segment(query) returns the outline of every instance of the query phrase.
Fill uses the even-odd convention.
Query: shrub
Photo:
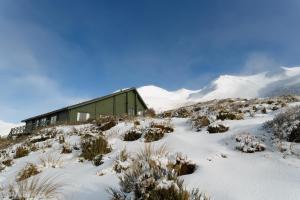
[[[178,109],[173,111],[172,116],[173,117],[183,118],[187,118],[187,117],[191,116],[191,112],[190,112],[185,108],[180,108]]]
[[[176,162],[174,163],[169,163],[169,168],[174,170],[175,171],[177,176],[179,176],[191,174],[196,170],[196,164],[191,161],[187,160],[187,157],[183,157],[182,155],[178,154],[176,157]]]
[[[99,137],[95,137],[84,139],[81,140],[81,146],[82,152],[81,156],[87,160],[92,161],[96,156],[106,154],[110,152],[111,150],[110,146],[109,146],[108,142],[104,137],[100,136]]]
[[[165,160],[168,153],[164,145],[156,150],[150,145],[146,145],[144,149],[143,149],[134,157],[132,162],[126,171],[124,171],[123,175],[119,177],[120,181],[119,184],[121,189],[119,190],[113,189],[111,188],[108,190],[111,195],[111,199],[116,200],[134,199],[135,200],[141,199],[152,200],[166,199],[167,200],[201,200],[199,199],[207,200],[208,198],[197,190],[190,191],[186,190],[183,184],[183,180],[178,179],[174,170],[168,168],[165,164]]]
[[[123,139],[125,141],[134,141],[139,139],[140,137],[141,139],[142,133],[140,129],[132,129],[128,131],[127,131],[124,136]]]
[[[263,109],[260,111],[264,114],[268,113],[267,112],[266,108],[264,106]]]
[[[151,142],[159,140],[162,138],[163,138],[164,134],[162,130],[163,129],[157,128],[148,128],[145,130],[145,134],[144,136],[145,142]]]
[[[40,161],[43,167],[47,167],[58,168],[62,167],[63,163],[62,159],[61,161],[61,156],[52,154],[48,154],[40,158]]]
[[[40,172],[35,164],[31,163],[29,163],[18,173],[17,180],[18,181],[22,181],[32,176],[39,174]]]
[[[61,153],[63,154],[67,154],[72,153],[72,149],[69,144],[65,143],[64,143],[62,147],[62,149]]]
[[[174,129],[170,124],[169,122],[159,124],[152,122],[150,125],[151,128],[155,128],[162,129],[160,130],[164,133],[170,133],[174,131]]]
[[[65,143],[65,137],[62,135],[60,135],[58,139],[59,139],[59,144],[61,144]]]
[[[96,156],[93,158],[93,163],[95,166],[99,166],[99,165],[103,164],[103,160],[101,159],[103,159],[103,155],[100,154]]]
[[[197,131],[201,131],[202,128],[209,125],[210,123],[210,121],[207,116],[198,116],[191,119],[191,120],[193,128],[197,129],[195,130]]]
[[[252,153],[260,151],[264,151],[266,147],[265,146],[256,136],[254,136],[247,134],[243,134],[241,135],[237,135],[235,139],[238,144],[236,145],[236,149],[246,153]]]
[[[103,131],[104,131],[108,130],[117,125],[117,122],[114,120],[104,123],[100,126],[100,130]]]
[[[55,182],[55,177],[46,177],[42,178],[39,176],[35,177],[31,178],[33,179],[24,179],[26,180],[16,182],[14,185],[10,185],[2,190],[1,192],[0,190],[0,197],[2,197],[2,199],[6,199],[8,197],[13,200],[37,200],[46,199],[57,200],[61,199],[62,195],[61,194],[61,190],[64,186],[56,181]]]
[[[8,167],[11,166],[12,166],[13,162],[13,160],[11,159],[7,159],[3,161],[2,160],[2,164]]]
[[[242,114],[239,114],[231,112],[224,110],[222,111],[220,111],[217,116],[217,120],[218,119],[223,121],[224,120],[239,120],[243,119],[243,118]]]
[[[291,142],[300,142],[300,106],[295,106],[297,107],[290,108],[281,113],[277,115],[276,115],[274,119],[264,124],[264,128],[270,131],[277,137],[284,140]]]
[[[134,126],[139,126],[140,124],[141,123],[137,120],[135,121],[134,122]]]
[[[229,130],[229,127],[226,126],[222,124],[212,124],[208,126],[207,131],[210,133],[221,133],[225,132]]]
[[[155,110],[152,108],[148,108],[150,109],[145,110],[144,115],[147,117],[154,118],[156,115]]]
[[[29,153],[29,151],[26,147],[22,146],[18,146],[16,149],[15,155],[14,158],[20,158],[28,155]]]

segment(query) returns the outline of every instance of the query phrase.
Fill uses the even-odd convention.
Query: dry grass
[[[81,140],[81,146],[82,152],[81,156],[87,160],[88,160],[92,161],[96,156],[106,154],[110,152],[111,152],[111,148],[108,143],[107,139],[101,136],[97,137],[95,137],[84,139]]]
[[[10,199],[17,200],[57,200],[62,199],[62,195],[61,190],[62,189],[64,185],[63,184],[56,181],[56,177],[42,177],[38,176],[30,179],[26,179],[22,181],[20,181],[10,185],[1,192],[1,196],[4,198],[6,197],[10,197]]]
[[[7,159],[3,161],[2,160],[2,164],[8,167],[11,166],[12,166],[13,162],[13,160],[11,159]]]
[[[40,158],[41,165],[44,167],[47,167],[58,168],[62,167],[63,163],[62,159],[61,161],[61,156],[56,155],[52,154],[48,154]]]
[[[29,153],[29,151],[26,147],[22,146],[18,146],[16,149],[15,155],[14,158],[20,158],[28,155]]]
[[[32,163],[28,163],[18,174],[17,178],[15,179],[18,181],[22,181],[26,179],[31,177],[40,173],[40,169],[39,171],[37,166],[38,165],[36,165]]]
[[[139,139],[140,137],[141,139],[142,133],[139,129],[132,129],[128,131],[124,134],[123,140],[126,141],[134,141]]]
[[[168,155],[168,151],[165,144],[159,147],[158,148],[153,145],[149,144],[146,144],[143,149],[142,149],[138,152],[136,156],[137,156],[137,160],[141,160],[150,161],[153,155],[154,156],[164,157]]]

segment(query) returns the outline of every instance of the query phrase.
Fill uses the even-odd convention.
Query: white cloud
[[[265,53],[260,52],[256,52],[248,55],[245,62],[244,67],[243,67],[241,72],[244,73],[251,74],[261,72],[268,71],[273,68],[280,66],[272,57]]]

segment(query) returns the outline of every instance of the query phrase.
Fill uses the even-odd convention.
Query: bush
[[[179,176],[191,174],[196,170],[196,164],[188,160],[186,159],[188,158],[181,156],[183,155],[178,154],[176,157],[176,162],[174,163],[169,163],[168,167],[176,172],[176,175]]]
[[[92,161],[96,156],[106,154],[110,152],[111,150],[110,146],[109,146],[108,142],[104,137],[100,136],[99,137],[95,137],[84,139],[81,140],[81,146],[82,152],[81,156],[87,160]]]
[[[128,131],[127,131],[124,136],[123,140],[126,141],[134,141],[139,139],[142,135],[142,134],[141,130],[137,129],[132,129]]]
[[[38,174],[40,173],[40,169],[39,171],[36,165],[32,163],[28,163],[18,174],[17,179],[17,181],[22,181],[28,178]]]
[[[274,119],[264,124],[264,128],[270,131],[277,137],[281,139],[285,140],[289,142],[300,142],[300,106],[295,106],[297,107],[290,108],[281,113],[277,115],[276,115]]]
[[[264,151],[266,147],[265,146],[256,136],[254,136],[247,134],[243,134],[241,135],[237,135],[235,139],[238,144],[236,145],[236,149],[246,153],[252,153],[262,151]]]
[[[63,163],[62,159],[61,161],[61,156],[52,154],[48,154],[40,158],[40,161],[43,167],[59,168],[62,167]]]
[[[163,138],[164,134],[165,133],[161,130],[163,129],[157,128],[148,128],[145,130],[145,134],[144,136],[145,142],[151,142],[159,140],[162,138]]]
[[[62,147],[62,149],[61,153],[63,154],[67,154],[72,153],[72,149],[69,144],[65,143],[64,143]]]
[[[114,189],[110,188],[109,191],[112,200],[119,200],[132,199],[136,200],[140,199],[153,200],[158,200],[162,199],[171,200],[198,200],[202,199],[205,200],[210,199],[205,195],[199,193],[199,190],[192,190],[191,192],[186,189],[183,184],[183,180],[178,179],[173,169],[169,169],[164,163],[168,153],[164,145],[156,150],[150,145],[146,145],[144,149],[143,149],[134,157],[132,162],[126,171],[124,171],[123,175],[119,177],[120,181],[119,184],[121,189],[119,190]]]
[[[99,166],[99,165],[103,164],[103,160],[101,159],[103,159],[103,155],[100,154],[96,156],[93,158],[93,163],[95,166]]]
[[[185,108],[180,108],[178,109],[173,111],[172,116],[173,117],[183,118],[187,118],[187,117],[191,116],[191,112],[190,112]]]
[[[198,116],[196,117],[195,117],[191,119],[192,125],[192,127],[196,129],[196,131],[201,131],[202,128],[208,126],[210,123],[210,121],[207,116]]]
[[[14,158],[20,158],[28,155],[29,153],[29,151],[26,147],[20,146],[16,148],[16,150]]]
[[[243,119],[243,118],[242,114],[239,114],[231,112],[224,110],[222,111],[220,111],[217,116],[217,119],[220,120],[239,120]]]
[[[229,130],[229,127],[226,126],[222,124],[212,124],[208,126],[207,131],[210,133],[221,133],[225,132]]]
[[[169,133],[174,132],[174,129],[168,122],[159,124],[152,122],[150,125],[151,128],[155,128],[162,129],[160,130],[164,133]]]
[[[3,161],[2,160],[2,164],[8,167],[11,166],[12,166],[13,162],[13,160],[12,159],[8,159]]]
[[[134,122],[134,126],[139,126],[140,124],[141,123],[137,120],[135,121]]]
[[[146,110],[144,115],[147,117],[154,118],[156,115],[155,110],[152,108],[150,108]]]

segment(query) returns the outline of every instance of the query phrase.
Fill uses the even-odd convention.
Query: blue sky
[[[300,2],[296,0],[287,1],[267,0],[238,1],[208,0],[196,1],[156,0],[148,1],[137,0],[119,1],[111,0],[107,1],[45,0],[41,1],[35,0],[20,1],[12,0],[0,0],[0,120],[16,122],[29,116],[90,98],[101,96],[121,88],[153,84],[171,90],[180,88],[199,89],[221,74],[248,74],[272,69],[281,65],[294,66],[299,64],[300,56],[299,34]]]

